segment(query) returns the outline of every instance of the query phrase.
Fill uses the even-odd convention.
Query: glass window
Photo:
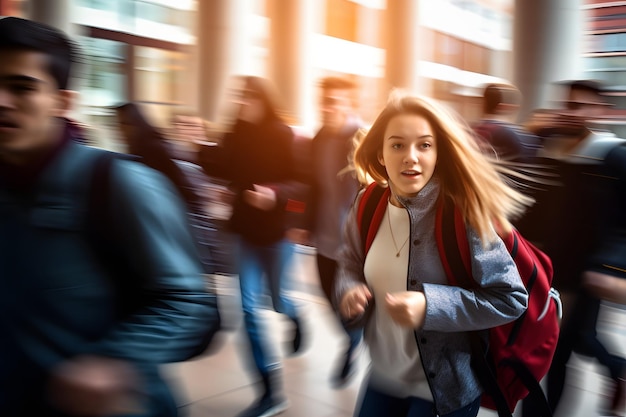
[[[626,52],[626,33],[606,33],[602,34],[594,34],[586,38],[586,50],[591,53],[612,52]]]
[[[124,79],[122,65],[124,61],[124,53],[125,47],[122,43],[104,39],[81,37],[81,43],[85,57],[85,62],[83,67],[82,76],[83,80],[81,84],[86,94],[84,99],[91,103],[100,106],[108,106],[125,98],[125,92],[123,91]]]
[[[130,31],[133,31],[135,27],[136,4],[134,0],[118,0],[118,18],[123,27]]]
[[[124,58],[127,46],[122,43],[104,39],[81,37],[80,42],[84,56],[84,63],[79,68],[80,72],[77,76],[79,80],[79,106],[82,114],[81,120],[98,132],[96,139],[98,145],[108,148],[116,149],[115,139],[117,134],[112,113],[109,108],[114,105],[128,99],[128,93],[125,89],[126,83],[126,78],[124,74]]]
[[[140,102],[151,103],[159,107],[157,121],[168,120],[168,112],[171,107],[183,104],[183,96],[189,88],[187,83],[192,79],[189,73],[189,54],[181,52],[165,50],[147,47],[135,47],[135,99]]]
[[[622,72],[622,77],[624,71],[626,71],[626,56],[606,56],[602,57],[587,58],[582,62],[585,62],[588,70],[595,71],[607,71]]]
[[[82,4],[83,6],[95,9],[109,11],[117,11],[117,0],[82,0]]]
[[[164,24],[173,25],[179,25],[182,19],[181,16],[181,10],[159,4],[143,1],[136,1],[137,17],[142,19]],[[185,24],[180,26],[186,26]]]
[[[614,33],[610,34],[602,35],[602,44],[601,42],[602,51],[611,52],[626,52],[626,33]]]

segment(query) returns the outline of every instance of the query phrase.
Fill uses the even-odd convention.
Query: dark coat
[[[308,174],[305,178],[309,186],[309,193],[306,208],[306,223],[309,230],[315,234],[316,220],[319,215],[320,199],[324,197],[323,189],[329,185],[321,183],[321,178],[326,176],[322,173],[330,172],[336,175],[336,182],[329,186],[340,187],[345,198],[343,206],[336,209],[343,212],[340,217],[344,217],[355,198],[359,187],[359,183],[351,172],[339,173],[347,168],[354,150],[353,137],[361,126],[356,119],[350,119],[337,134],[331,134],[324,128],[320,129],[311,142],[309,153],[309,165]],[[324,155],[323,150],[330,147],[334,148],[332,153]],[[325,161],[321,165],[320,161]]]
[[[231,132],[227,133],[223,139],[219,163],[221,167],[214,173],[229,181],[229,187],[234,193],[233,212],[229,222],[231,230],[252,243],[264,245],[276,242],[284,237],[287,226],[285,209],[287,202],[293,195],[297,186],[293,155],[293,131],[278,119],[269,118],[257,125],[242,121],[238,121]],[[249,205],[243,200],[243,191],[253,189],[255,184],[272,188],[277,194],[277,204],[273,210],[263,211]]]
[[[135,364],[142,374],[149,405],[145,416],[174,416],[176,408],[166,385],[157,374],[158,364],[186,359],[197,347],[199,338],[218,323],[215,295],[206,294],[200,262],[187,226],[184,207],[171,185],[161,174],[134,161],[114,159],[110,172],[110,195],[115,198],[111,208],[111,233],[116,239],[112,245],[127,261],[122,269],[112,268],[95,249],[89,230],[90,200],[98,190],[90,190],[92,168],[102,150],[86,147],[67,139],[44,163],[30,169],[20,182],[12,181],[16,174],[6,165],[0,172],[0,330],[3,336],[0,345],[0,416],[55,416],[45,396],[45,386],[50,370],[57,365],[78,355],[91,354],[124,359]]]

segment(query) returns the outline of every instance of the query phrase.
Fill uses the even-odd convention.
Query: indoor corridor
[[[366,373],[368,362],[366,349],[362,349],[357,375],[349,385],[341,389],[332,389],[329,378],[344,350],[342,333],[318,286],[313,251],[300,246],[292,270],[294,286],[292,295],[298,300],[302,309],[305,327],[304,351],[294,356],[287,355],[286,349],[281,349],[283,366],[285,392],[291,407],[280,416],[287,417],[349,417],[353,414],[361,381]],[[239,309],[238,286],[237,276],[218,276],[217,285],[220,291],[225,325],[230,329],[222,333],[223,339],[214,352],[184,363],[166,365],[165,371],[179,392],[182,413],[188,417],[234,417],[245,408],[256,398],[254,388],[243,353],[247,347]],[[570,363],[567,386],[555,417],[598,417],[600,405],[607,400],[606,378],[595,362],[574,355]],[[626,312],[606,305],[598,330],[613,341],[615,348],[626,355]],[[283,347],[289,337],[288,321],[268,309],[266,313],[275,346]],[[497,413],[482,409],[478,417],[496,417]]]

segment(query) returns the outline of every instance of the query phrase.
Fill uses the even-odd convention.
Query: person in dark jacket
[[[594,119],[600,117],[609,105],[604,98],[602,84],[594,80],[571,80],[560,83],[566,93],[562,108],[546,113],[532,121],[531,127],[543,138],[544,146],[539,154],[554,163],[560,185],[551,188],[538,199],[534,220],[540,230],[539,241],[553,262],[554,270],[553,286],[563,295],[563,316],[558,344],[546,380],[546,392],[549,405],[557,413],[566,385],[569,359],[573,353],[596,359],[608,372],[612,381],[611,405],[607,407],[606,415],[625,416],[624,399],[626,395],[626,358],[610,351],[599,335],[596,327],[600,316],[602,299],[584,284],[585,280],[593,281],[608,273],[615,275],[626,266],[622,263],[624,246],[619,234],[623,232],[623,208],[619,188],[619,170],[614,169],[625,161],[618,158],[626,140],[598,127]],[[533,417],[537,415],[536,405],[530,397],[523,401],[522,416]],[[616,265],[618,269],[607,267]]]
[[[263,297],[266,282],[269,288],[274,309],[288,317],[294,325],[294,335],[291,350],[295,353],[301,348],[301,322],[295,303],[286,295],[287,269],[294,251],[294,245],[286,239],[287,223],[286,205],[297,186],[292,150],[294,133],[278,116],[268,82],[264,79],[250,76],[242,77],[238,100],[238,110],[232,129],[222,138],[220,151],[220,167],[203,165],[207,170],[228,180],[230,188],[234,194],[233,211],[229,223],[230,230],[238,236],[238,267],[245,326],[250,343],[255,366],[261,379],[262,396],[239,416],[272,416],[286,410],[288,403],[281,390],[279,358],[272,354],[259,311],[263,306]]]
[[[163,173],[176,187],[187,204],[192,208],[202,206],[202,197],[195,192],[193,186],[182,170],[176,163],[170,152],[165,136],[149,122],[137,103],[128,102],[115,106],[114,108],[122,138],[128,148],[129,153],[139,156],[144,164]]]
[[[615,199],[614,204],[604,208],[610,213],[610,223],[606,229],[606,236],[604,236],[603,242],[592,256],[588,268],[583,277],[583,286],[599,298],[615,303],[626,305],[626,218],[624,214],[626,210],[626,143],[612,148],[607,155],[604,161],[605,172],[611,181],[611,190],[614,194]]]
[[[199,166],[187,161],[176,160],[170,147],[164,135],[150,123],[138,105],[132,102],[127,102],[114,107],[122,137],[128,148],[128,152],[139,157],[142,163],[162,173],[172,182],[186,204],[188,216],[206,274],[215,273],[216,267],[212,254],[218,243],[214,225],[208,215],[206,207],[209,200],[204,193],[208,179]]]
[[[319,277],[322,290],[331,305],[338,262],[338,256],[342,241],[341,233],[345,219],[360,187],[359,181],[353,171],[349,169],[357,135],[362,123],[354,108],[353,95],[357,85],[346,78],[331,76],[323,78],[320,82],[321,97],[320,108],[321,127],[310,143],[310,148],[305,153],[309,159],[305,176],[309,191],[306,205],[305,218],[306,231],[300,239],[307,241],[316,248],[316,257]],[[359,344],[362,338],[362,329],[349,329],[342,323],[348,342],[338,367],[331,376],[331,383],[336,387],[344,387],[355,373],[355,366]]]
[[[152,169],[102,150],[79,145],[65,116],[71,106],[73,94],[67,89],[71,67],[79,52],[64,33],[51,27],[20,18],[8,17],[0,19],[0,237],[0,334],[0,415],[16,417],[123,416],[176,417],[177,403],[158,370],[161,363],[184,360],[196,353],[207,329],[216,329],[219,322],[215,295],[205,291],[201,265],[185,222],[184,206],[169,181]],[[109,160],[106,182],[95,182],[96,167]],[[94,183],[108,187],[95,189]]]
[[[515,123],[521,100],[521,94],[517,88],[510,84],[498,83],[491,83],[484,88],[482,106],[482,119],[472,127],[482,140],[481,145],[489,154],[494,155],[500,160],[519,162],[531,162],[541,147],[541,141],[537,136],[524,129],[521,125]]]
[[[592,296],[588,299],[594,300],[599,309],[600,300],[618,304],[626,307],[626,218],[624,214],[626,210],[626,142],[612,148],[604,159],[603,170],[610,182],[610,190],[614,197],[611,204],[607,205],[603,214],[609,219],[600,243],[591,256],[582,275],[582,288]],[[599,344],[588,350],[594,353],[599,352],[596,356],[608,369],[613,383],[609,389],[610,401],[604,407],[606,414],[621,417],[626,416],[626,358],[622,356],[611,354]],[[581,345],[586,342],[592,345],[597,340],[595,332],[588,332]],[[591,301],[592,312],[585,319],[595,313],[593,301]]]

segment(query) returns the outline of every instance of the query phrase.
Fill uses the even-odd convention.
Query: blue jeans
[[[316,259],[320,281],[323,292],[332,308],[333,305],[333,297],[336,274],[338,266],[338,262],[333,259],[317,254]],[[363,329],[359,328],[355,329],[351,329],[347,327],[345,322],[340,319],[342,327],[349,339],[348,353],[351,354],[361,341],[363,333]]]
[[[274,310],[287,316],[296,323],[299,321],[295,305],[291,299],[286,295],[288,274],[287,270],[295,249],[293,244],[285,240],[268,245],[256,245],[239,238],[239,277],[244,318],[244,323],[251,346],[254,362],[261,375],[267,375],[272,370],[279,367],[279,358],[265,342],[269,339],[265,333],[265,327],[258,313],[264,306],[265,289],[269,288],[271,298]]]
[[[396,417],[432,417],[437,416],[433,402],[415,397],[400,398],[387,395],[367,386],[365,393],[361,402],[360,408],[354,417],[379,417],[383,416]],[[480,408],[480,397],[467,406],[448,414],[442,415],[439,417],[476,417]]]

